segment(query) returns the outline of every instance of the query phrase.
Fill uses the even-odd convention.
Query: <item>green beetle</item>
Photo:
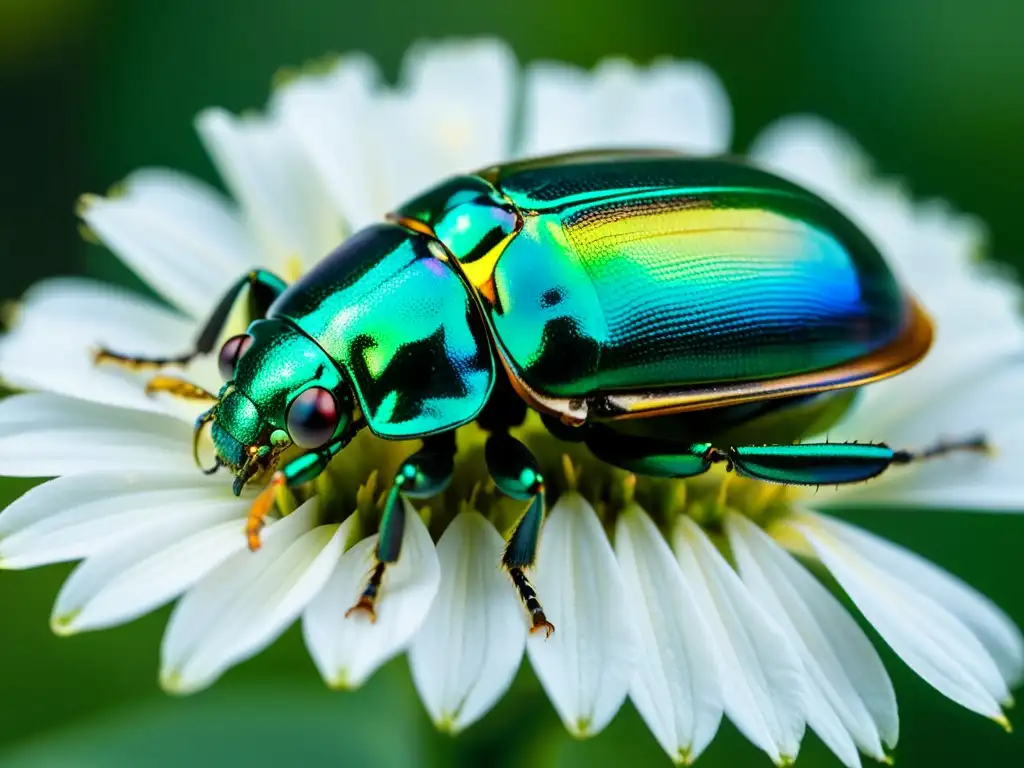
[[[447,180],[348,240],[292,286],[261,270],[241,278],[218,306],[191,353],[171,362],[102,352],[102,358],[128,364],[182,362],[211,351],[237,299],[247,287],[252,323],[246,334],[228,339],[219,352],[225,385],[196,426],[196,437],[209,422],[219,465],[235,471],[235,493],[295,445],[305,452],[280,468],[253,507],[248,533],[254,549],[277,486],[309,483],[364,426],[381,439],[422,439],[424,445],[396,472],[384,510],[374,568],[356,608],[372,613],[386,566],[397,561],[405,523],[403,497],[422,498],[442,492],[452,476],[456,428],[475,420],[490,434],[485,451],[489,471],[501,492],[530,503],[510,536],[503,560],[537,630],[553,630],[524,572],[533,563],[544,514],[544,481],[534,456],[508,433],[534,408],[557,438],[583,442],[601,459],[641,475],[690,478],[721,462],[741,475],[786,484],[834,484],[868,480],[892,465],[954,449],[983,449],[981,439],[944,444],[915,455],[879,444],[798,444],[803,435],[818,433],[850,403],[852,389],[906,370],[924,357],[932,339],[931,321],[898,284],[877,250],[851,222],[815,195],[768,173],[729,159],[698,159],[661,152],[588,152],[506,164]],[[195,395],[184,383],[163,377],[150,388]]]

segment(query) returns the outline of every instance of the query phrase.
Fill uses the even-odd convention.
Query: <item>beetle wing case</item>
[[[860,230],[819,197],[768,173],[728,159],[691,158],[654,152],[603,152],[532,160],[496,167],[442,184],[403,212],[416,211],[425,230],[463,218],[473,231],[497,232],[488,241],[473,236],[471,249],[445,242],[479,302],[501,360],[516,389],[534,408],[559,415],[568,422],[698,408],[853,386],[897,373],[921,359],[931,340],[930,322],[917,305],[903,293],[879,252]]]

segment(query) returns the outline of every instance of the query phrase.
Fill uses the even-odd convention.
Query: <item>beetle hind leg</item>
[[[902,450],[895,452],[894,463],[903,464],[940,457],[952,453],[977,453],[988,455],[994,454],[994,449],[983,434],[957,440],[941,439],[921,450],[914,452]]]
[[[367,615],[372,622],[376,617],[376,605],[382,586],[387,567],[398,561],[405,529],[406,515],[405,498],[428,498],[442,492],[449,485],[453,471],[456,445],[454,431],[426,438],[421,450],[406,459],[397,471],[387,497],[381,519],[375,555],[375,564],[369,575],[365,586],[357,601],[346,613],[347,618],[359,613]]]
[[[837,485],[866,481],[878,476],[894,465],[902,465],[929,460],[956,453],[988,453],[991,449],[984,437],[977,436],[961,440],[942,440],[920,451],[895,450],[883,443],[809,443],[790,445],[743,446],[731,448],[724,452],[738,474],[770,482],[794,485]]]
[[[707,442],[674,441],[625,435],[596,427],[589,430],[585,442],[589,450],[598,458],[612,465],[642,476],[666,478],[686,478],[704,474],[715,463],[728,460],[727,456]]]
[[[919,452],[893,449],[883,443],[809,443],[731,447],[724,449],[710,448],[705,456],[711,463],[726,462],[727,468],[742,476],[777,484],[813,486],[850,484],[870,480],[882,474],[892,466],[912,463],[960,452],[989,452],[989,446],[982,437],[958,441],[942,441]]]
[[[197,401],[214,402],[218,400],[216,395],[184,379],[174,376],[158,375],[147,382],[145,389],[146,394],[151,395],[159,393],[167,393],[182,399]]]
[[[586,445],[599,459],[639,475],[670,478],[686,478],[703,474],[714,464],[724,463],[727,469],[747,478],[788,485],[838,485],[869,480],[885,472],[890,466],[911,463],[960,452],[988,452],[990,448],[983,436],[953,441],[940,441],[921,451],[894,450],[884,443],[813,443],[746,445],[718,447],[706,442],[682,442],[625,435],[595,429],[586,438]]]
[[[554,632],[554,625],[548,620],[535,590],[525,572],[534,565],[545,513],[544,481],[537,460],[523,444],[505,432],[497,432],[488,438],[485,448],[485,457],[489,473],[500,491],[511,498],[531,502],[513,528],[502,557],[502,565],[507,571],[531,620],[531,633],[544,632],[547,638]]]

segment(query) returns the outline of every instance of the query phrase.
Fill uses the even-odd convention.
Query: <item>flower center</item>
[[[512,433],[529,447],[539,461],[547,484],[547,501],[549,508],[563,491],[576,490],[590,502],[610,536],[618,513],[632,501],[638,501],[668,537],[679,515],[687,515],[703,527],[721,547],[720,525],[726,510],[739,512],[764,528],[788,514],[799,489],[740,477],[717,465],[704,475],[684,480],[640,477],[596,459],[582,444],[564,442],[551,436],[532,413],[525,424]],[[403,460],[417,451],[418,441],[385,441],[364,431],[335,459],[316,481],[297,489],[280,491],[279,508],[286,515],[313,494],[319,496],[321,522],[338,523],[356,513],[360,537],[376,532],[390,482]],[[459,429],[455,471],[450,488],[435,498],[414,502],[436,541],[454,517],[465,508],[474,509],[489,518],[502,533],[508,534],[525,509],[525,504],[500,494],[487,472],[483,449],[488,434],[473,424]]]

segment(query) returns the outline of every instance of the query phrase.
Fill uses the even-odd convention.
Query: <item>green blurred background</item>
[[[333,0],[0,0],[0,147],[4,157],[0,182],[0,299],[14,298],[40,276],[71,273],[118,274],[112,256],[79,240],[71,205],[82,191],[102,191],[136,167],[153,164],[180,168],[217,182],[191,128],[193,114],[214,103],[237,111],[262,106],[274,70],[330,52],[369,50],[392,77],[407,45],[422,37],[498,34],[511,43],[522,61],[552,57],[588,65],[610,53],[643,61],[663,55],[702,59],[719,72],[734,103],[736,148],[743,149],[760,128],[783,113],[814,111],[848,128],[875,158],[881,173],[905,179],[918,196],[940,195],[989,223],[993,258],[1024,267],[1021,180],[1024,176],[1024,4],[1014,0],[863,0],[846,3],[805,0],[523,0],[495,3],[466,0],[370,3]],[[121,629],[60,640],[47,630],[50,605],[68,566],[0,574],[0,766],[234,765],[533,766],[669,765],[629,705],[602,736],[579,744],[567,736],[525,666],[511,694],[486,719],[456,740],[435,734],[414,695],[404,659],[390,664],[358,694],[325,692],[294,630],[272,649],[227,675],[212,691],[181,701],[160,694],[155,678],[165,610]],[[1024,623],[1024,595],[1019,564],[1024,540],[1024,517],[891,512],[864,513],[857,521],[926,555],[989,594],[1020,623]],[[901,703],[902,737],[895,759],[902,766],[1024,766],[1024,740],[941,699],[885,651]],[[699,764],[705,767],[770,764],[727,725]],[[811,734],[800,757],[801,766],[838,765]],[[0,505],[15,497],[27,484],[2,481]]]

